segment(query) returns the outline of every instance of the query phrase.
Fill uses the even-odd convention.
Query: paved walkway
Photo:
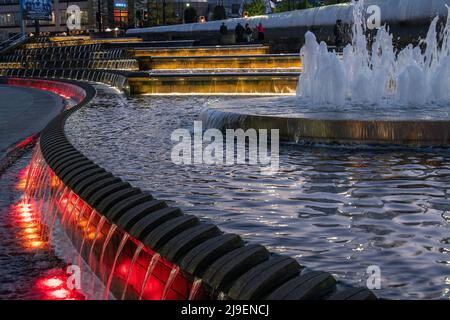
[[[4,85],[0,85],[0,159],[4,157],[9,147],[42,130],[50,120],[60,112],[63,106],[62,98],[52,93],[36,89],[11,86]]]

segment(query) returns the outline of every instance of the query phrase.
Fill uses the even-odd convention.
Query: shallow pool
[[[417,149],[357,147],[285,144],[280,147],[280,173],[272,176],[262,176],[259,167],[250,165],[228,166],[177,166],[172,163],[170,155],[174,143],[169,138],[174,129],[192,128],[205,104],[221,102],[232,103],[236,98],[181,97],[144,97],[128,98],[105,86],[98,86],[99,93],[93,104],[75,113],[69,118],[66,129],[71,141],[91,159],[134,185],[150,191],[158,198],[164,199],[190,213],[217,224],[225,231],[240,234],[246,240],[266,245],[273,251],[292,256],[305,266],[331,272],[344,284],[365,285],[367,266],[374,265],[381,267],[382,289],[376,293],[384,298],[450,298],[450,201],[449,197],[450,169],[450,149]]]

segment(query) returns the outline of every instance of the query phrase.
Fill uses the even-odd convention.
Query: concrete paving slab
[[[61,111],[64,105],[63,98],[53,93],[37,89],[5,85],[0,85],[0,160],[4,157],[8,149],[15,144],[40,131],[47,125],[47,123]]]

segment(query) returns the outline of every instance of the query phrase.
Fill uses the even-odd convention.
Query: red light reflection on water
[[[43,300],[84,300],[85,298],[83,294],[78,290],[69,288],[68,283],[68,275],[62,270],[58,269],[54,269],[49,271],[45,274],[40,277],[36,282],[34,289],[37,295]]]

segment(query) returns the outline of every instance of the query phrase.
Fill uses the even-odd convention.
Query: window
[[[19,2],[19,0],[0,0],[0,5],[5,5],[18,4]]]
[[[16,24],[16,20],[18,23],[19,19],[19,13],[17,12],[13,13],[13,12],[9,13],[0,13],[0,26],[15,26]]]
[[[128,23],[128,11],[126,10],[119,10],[115,9],[114,12],[114,21],[116,26],[118,26],[125,27]]]

